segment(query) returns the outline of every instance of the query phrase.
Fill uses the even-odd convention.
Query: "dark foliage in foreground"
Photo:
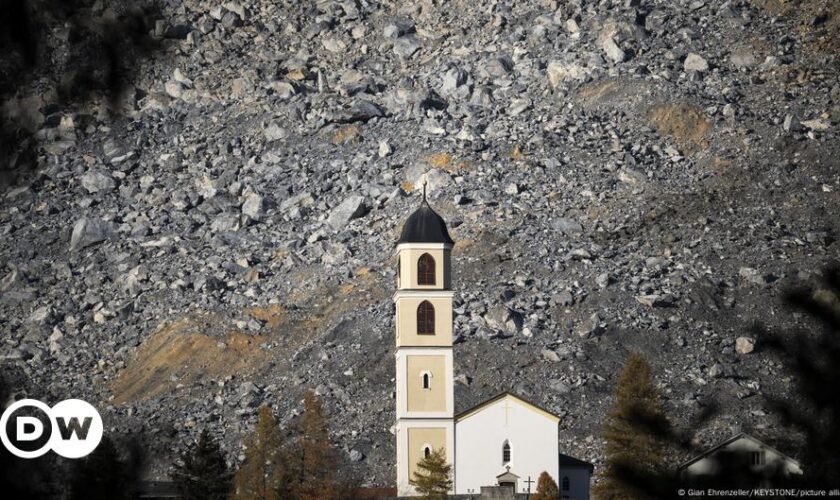
[[[743,454],[723,452],[715,454],[719,472],[715,476],[689,479],[681,476],[678,470],[657,471],[641,462],[626,461],[612,466],[611,477],[620,484],[631,485],[623,493],[609,498],[643,499],[648,498],[679,498],[678,491],[688,487],[729,489],[758,487],[827,489],[840,487],[840,399],[835,396],[840,384],[840,268],[832,267],[825,272],[821,281],[812,286],[789,290],[783,298],[790,314],[804,314],[809,320],[807,328],[788,332],[757,324],[752,330],[764,352],[778,356],[796,382],[785,397],[767,396],[768,404],[780,415],[790,434],[804,436],[804,440],[794,454],[800,459],[805,474],[786,476],[780,468],[765,468],[759,472],[746,461]],[[692,429],[698,429],[711,417],[719,413],[719,407],[710,402],[685,432],[670,427],[665,419],[652,418],[645,412],[631,412],[629,418],[634,426],[659,439],[669,447],[693,456],[702,452],[691,445]]]
[[[111,112],[118,112],[127,85],[136,82],[141,61],[161,52],[162,43],[149,35],[153,32],[155,20],[163,18],[160,7],[155,0],[106,0],[102,3],[91,0],[0,0],[0,121],[0,188],[21,173],[34,168],[38,151],[37,131],[20,124],[2,104],[12,97],[26,97],[34,85],[55,90],[55,101],[43,106],[43,114],[59,116],[72,105],[85,103],[99,95],[105,96]]]
[[[176,463],[172,477],[176,485],[180,497],[185,500],[223,500],[227,498],[231,488],[232,475],[218,443],[210,435],[206,428],[200,435],[199,440],[180,456],[180,461]]]

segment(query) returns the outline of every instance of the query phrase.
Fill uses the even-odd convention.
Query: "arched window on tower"
[[[430,380],[431,376],[429,372],[424,372],[422,375],[422,388],[425,389],[430,389]]]
[[[429,458],[431,454],[431,447],[427,445],[428,446],[424,446],[423,451],[424,458]]]
[[[428,301],[423,300],[419,305],[417,311],[417,333],[424,335],[435,335],[435,313],[433,305]]]
[[[505,465],[511,462],[511,447],[508,441],[506,440],[503,445],[502,452],[502,465]]]
[[[418,274],[418,285],[436,285],[436,267],[434,258],[429,253],[425,253],[418,259],[418,266],[417,270]]]
[[[563,476],[561,485],[562,491],[569,491],[570,489],[570,480],[568,476]]]

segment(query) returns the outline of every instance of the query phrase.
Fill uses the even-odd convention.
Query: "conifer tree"
[[[172,477],[181,499],[186,500],[222,500],[227,498],[231,488],[231,474],[218,443],[211,436],[205,428],[201,433],[198,441],[182,454],[179,461],[175,465]]]
[[[596,498],[603,500],[640,500],[652,498],[650,485],[662,477],[664,457],[659,436],[665,434],[668,428],[668,422],[661,407],[660,398],[652,379],[650,366],[644,358],[636,353],[631,353],[618,380],[614,395],[615,402],[603,432],[605,444],[605,463],[600,481],[593,490]]]
[[[414,473],[409,482],[424,498],[437,500],[446,498],[447,494],[452,486],[451,472],[452,466],[446,462],[445,452],[442,448],[433,451],[427,456],[420,460],[417,465],[418,469]]]
[[[105,436],[94,451],[88,456],[72,464],[69,480],[69,500],[116,500],[133,498],[134,478],[129,466],[120,456],[118,450],[111,439]]]
[[[559,497],[559,490],[557,484],[547,471],[543,471],[538,478],[536,493],[530,497],[533,500],[557,500]]]
[[[263,405],[259,411],[259,416],[255,431],[246,441],[246,456],[245,461],[235,476],[232,500],[281,500],[282,474],[280,435],[275,418],[267,405]]]
[[[314,392],[310,390],[304,395],[304,411],[294,427],[299,439],[290,448],[287,456],[289,465],[294,469],[294,475],[291,479],[291,493],[299,500],[328,500],[341,498],[341,488],[335,474],[338,459],[329,439],[328,422],[321,403]]]

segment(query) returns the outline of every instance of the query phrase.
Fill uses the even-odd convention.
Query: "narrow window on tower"
[[[502,461],[502,465],[505,465],[511,462],[511,449],[510,445],[508,441],[505,441],[503,445],[502,456],[503,460]]]
[[[422,374],[422,385],[423,389],[430,389],[430,374],[427,372]]]
[[[435,335],[435,314],[433,305],[428,301],[423,300],[418,307],[417,312],[417,333],[423,335]]]
[[[423,450],[424,458],[429,458],[431,454],[431,447],[429,446],[425,446]]]
[[[418,285],[436,285],[436,270],[434,258],[429,253],[425,253],[418,259]]]

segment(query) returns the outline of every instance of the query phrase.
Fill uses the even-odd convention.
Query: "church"
[[[425,186],[421,206],[405,222],[396,246],[397,268],[397,290],[393,296],[396,314],[396,436],[397,490],[400,497],[417,495],[410,482],[420,460],[435,450],[444,449],[448,463],[453,465],[453,494],[479,494],[488,487],[512,487],[516,493],[535,492],[537,479],[543,471],[548,472],[559,486],[561,498],[588,500],[592,465],[559,453],[558,437],[560,417],[510,392],[504,392],[464,411],[455,414],[453,379],[453,300],[451,253],[454,243],[441,216],[433,210],[426,199]]]

